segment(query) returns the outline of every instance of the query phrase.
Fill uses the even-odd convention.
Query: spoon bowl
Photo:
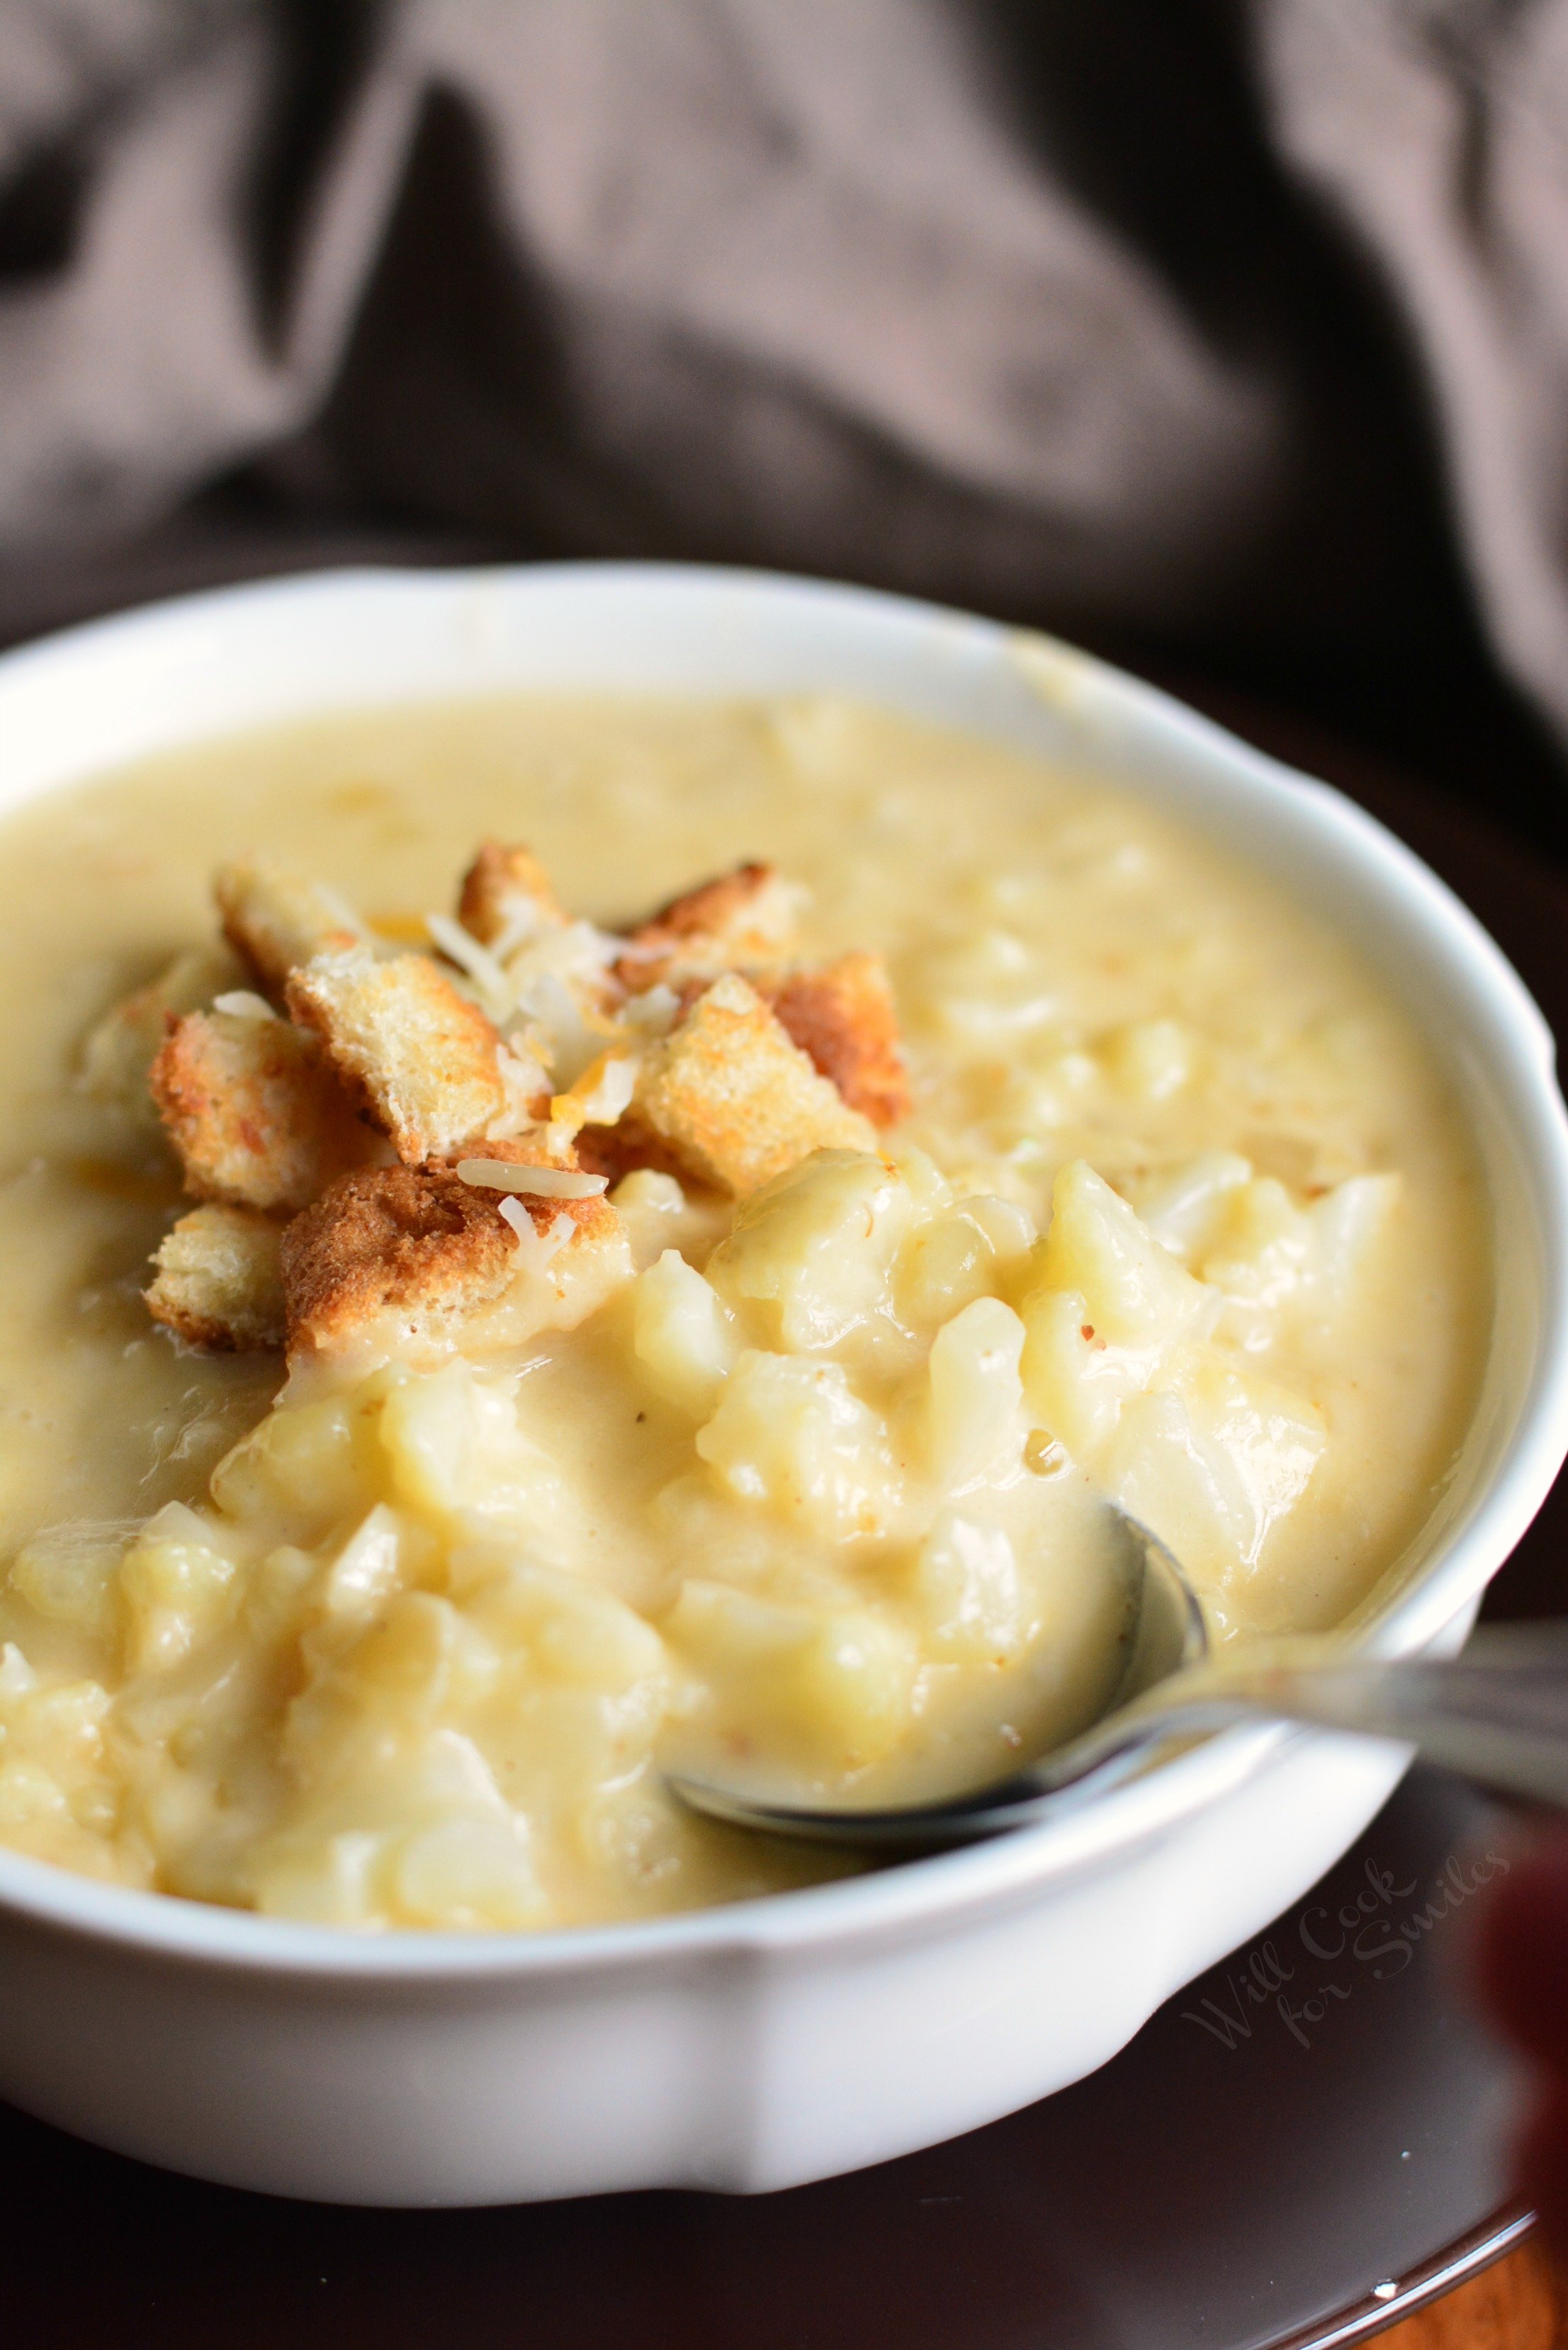
[[[1141,1699],[1203,1664],[1210,1651],[1201,1604],[1174,1555],[1150,1530],[1108,1500],[1104,1503],[1115,1531],[1114,1570],[1121,1581],[1120,1661],[1099,1716],[1064,1745],[996,1781],[937,1802],[897,1807],[798,1806],[680,1773],[669,1774],[667,1784],[689,1808],[728,1823],[815,1841],[867,1846],[940,1846],[989,1835],[1035,1815],[1043,1802],[1094,1793],[1148,1764],[1147,1740],[1139,1735],[1135,1749],[1119,1740],[1107,1746],[1103,1733]]]
[[[688,1808],[735,1825],[815,1842],[917,1852],[982,1840],[1094,1799],[1202,1737],[1246,1717],[1284,1719],[1404,1742],[1497,1792],[1568,1807],[1568,1624],[1482,1631],[1459,1659],[1384,1660],[1359,1656],[1343,1636],[1297,1636],[1212,1652],[1200,1604],[1178,1560],[1148,1529],[1107,1501],[1119,1534],[1116,1570],[1126,1578],[1122,1665],[1098,1719],[1063,1743],[998,1780],[933,1803],[876,1809],[785,1804],[676,1773],[667,1783]]]

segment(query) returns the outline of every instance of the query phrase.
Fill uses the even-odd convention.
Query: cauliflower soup
[[[1099,1497],[1110,1492],[1168,1542],[1199,1589],[1216,1639],[1340,1622],[1422,1535],[1468,1430],[1490,1328],[1489,1202],[1464,1121],[1409,1017],[1343,943],[1195,832],[1077,772],[835,699],[742,703],[525,696],[336,718],[202,746],[57,795],[4,822],[0,1377],[0,1843],[97,1877],[275,1914],[363,1928],[532,1929],[641,1917],[807,1882],[849,1864],[690,1817],[664,1790],[669,1767],[747,1773],[799,1800],[898,1801],[978,1783],[1092,1715],[1115,1669],[1119,1625]]]

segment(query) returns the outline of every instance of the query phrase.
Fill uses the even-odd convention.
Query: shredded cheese
[[[571,1217],[561,1211],[541,1233],[527,1210],[517,1198],[506,1197],[499,1202],[499,1212],[515,1233],[519,1254],[532,1258],[536,1270],[543,1271],[572,1238],[576,1228]]]
[[[621,944],[587,921],[579,920],[562,925],[546,926],[504,960],[508,973],[519,987],[549,972],[594,998],[601,993],[607,971],[616,959]]]
[[[572,1091],[551,1098],[551,1122],[575,1121],[576,1128],[587,1124],[614,1126],[628,1107],[635,1094],[639,1065],[636,1056],[604,1055],[586,1070]]]
[[[496,1046],[496,1064],[507,1097],[506,1109],[487,1132],[487,1139],[501,1139],[530,1122],[532,1105],[538,1093],[547,1087],[545,1065],[528,1048],[528,1040],[515,1037]]]
[[[232,1017],[253,1020],[270,1020],[279,1016],[270,1003],[259,994],[248,990],[233,990],[218,995],[213,1001],[213,1010]]]
[[[524,900],[517,905],[498,935],[490,943],[489,951],[497,964],[504,964],[518,949],[534,940],[546,928],[557,927],[552,918],[534,900]]]
[[[569,983],[557,973],[546,971],[525,982],[516,998],[519,1012],[537,1025],[558,1089],[568,1088],[605,1048],[606,1032],[604,1021],[592,1017]]]
[[[501,1017],[514,1008],[514,988],[489,951],[455,920],[439,912],[429,912],[424,918],[425,927],[433,943],[474,983],[493,1016]]]
[[[674,1024],[680,1010],[680,999],[674,990],[660,983],[628,999],[623,1008],[623,1017],[628,1023],[655,1035],[666,1035]]]
[[[608,1182],[605,1176],[570,1169],[525,1165],[485,1159],[460,1160],[456,1170],[461,1180],[471,1185],[510,1193],[547,1198],[583,1199],[603,1194]]]

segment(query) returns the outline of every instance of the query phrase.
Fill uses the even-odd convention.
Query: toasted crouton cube
[[[343,1177],[286,1229],[282,1264],[290,1361],[397,1358],[421,1366],[460,1348],[470,1357],[516,1346],[544,1329],[574,1327],[632,1272],[628,1243],[618,1215],[603,1198],[518,1197],[465,1183],[451,1167],[362,1170]]]
[[[368,1157],[371,1139],[356,1116],[316,1037],[279,1018],[241,1017],[215,1012],[190,1014],[173,1023],[150,1072],[151,1092],[183,1166],[187,1191],[198,1198],[267,1211],[294,1212],[306,1204],[334,1176]]]
[[[688,1185],[695,1179],[691,1160],[664,1140],[633,1106],[615,1125],[587,1124],[574,1138],[578,1162],[587,1170],[604,1175],[612,1186],[632,1172],[646,1171],[670,1176]],[[717,1189],[710,1178],[698,1178],[712,1189]]]
[[[214,994],[238,984],[243,974],[238,962],[225,949],[192,949],[179,955],[153,980],[114,1006],[91,1031],[83,1047],[81,1075],[82,1088],[98,1099],[114,1102],[146,1124],[156,1126],[157,1112],[149,1089],[149,1073],[165,1038],[168,1014],[179,1015],[209,1003]]]
[[[429,957],[410,953],[380,962],[364,948],[321,955],[292,974],[286,993],[295,1019],[318,1033],[340,1077],[409,1165],[448,1156],[472,1140],[528,1123],[536,1104],[548,1107],[538,1068],[513,1058],[492,1023],[452,984]]]
[[[543,866],[528,848],[488,840],[482,844],[462,883],[457,919],[485,947],[515,948],[541,930],[562,927],[567,919]]]
[[[643,1065],[631,1115],[638,1114],[694,1174],[742,1197],[820,1148],[876,1149],[875,1132],[867,1120],[851,1108],[791,1039],[749,981],[729,972],[707,989]]]
[[[348,908],[324,885],[288,874],[265,860],[223,864],[213,876],[213,889],[226,936],[265,988],[275,996],[281,994],[290,972],[319,953],[348,949],[362,943],[364,932]]]
[[[777,983],[759,978],[757,987],[794,1044],[807,1054],[819,1073],[832,1081],[846,1102],[882,1128],[895,1125],[909,1113],[910,1102],[891,986],[881,957],[854,951],[825,965],[799,969]]]
[[[547,1168],[574,1172],[583,1171],[570,1138],[553,1124],[536,1124],[504,1138],[479,1140],[464,1145],[451,1166],[473,1160],[493,1160],[499,1165]]]
[[[767,864],[745,863],[672,900],[629,934],[616,968],[622,984],[634,993],[672,978],[712,977],[744,965],[770,966],[784,958],[794,941],[799,892]]]
[[[279,1228],[266,1217],[242,1208],[213,1204],[196,1209],[178,1221],[154,1256],[155,1279],[144,1295],[151,1316],[190,1345],[214,1350],[251,1351],[280,1347],[286,1323],[279,1265]]]

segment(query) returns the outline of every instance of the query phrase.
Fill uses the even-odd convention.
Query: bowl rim
[[[86,622],[0,655],[0,719],[11,693],[105,654],[135,653],[184,627],[237,630],[287,601],[340,611],[362,599],[611,592],[751,601],[753,614],[808,607],[844,624],[904,631],[911,659],[935,633],[991,655],[1020,650],[1087,715],[1139,722],[1218,774],[1226,770],[1357,867],[1364,888],[1418,918],[1487,1030],[1539,1221],[1542,1275],[1537,1357],[1506,1443],[1458,1534],[1376,1614],[1365,1637],[1377,1649],[1410,1651],[1453,1635],[1536,1513],[1568,1449],[1568,1117],[1556,1084],[1553,1039],[1542,1014],[1506,957],[1468,909],[1398,838],[1344,795],[1255,749],[1163,691],[1055,639],[905,596],[776,573],[721,566],[584,561],[440,569],[362,566],[294,574],[187,594]],[[90,1878],[0,1847],[0,1907],[53,1936],[113,1944],[179,1963],[306,1978],[400,1983],[529,1979],[659,1968],[703,1956],[797,1952],[894,1938],[920,1922],[953,1927],[966,1916],[1026,1902],[1069,1880],[1108,1869],[1251,1779],[1274,1757],[1327,1734],[1270,1723],[1230,1730],[1115,1791],[996,1840],[826,1883],[653,1918],[539,1932],[365,1932],[280,1918]],[[28,800],[115,767],[113,757],[27,795]],[[336,707],[394,706],[431,696],[384,695]],[[182,741],[215,740],[260,720],[203,729]],[[461,701],[467,689],[448,684],[438,698]]]

